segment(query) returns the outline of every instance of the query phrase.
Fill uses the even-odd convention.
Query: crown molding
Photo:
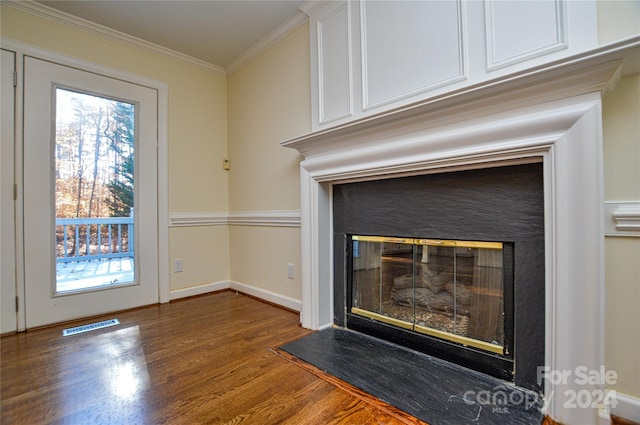
[[[146,41],[101,25],[52,8],[30,0],[3,0],[3,5],[11,7],[71,28],[78,29],[89,33],[124,45],[142,50],[173,61],[222,76],[227,76],[224,68],[179,52]]]
[[[272,47],[296,29],[308,21],[308,16],[302,12],[299,12],[256,43],[233,60],[225,69],[227,76],[231,75],[260,55]]]
[[[307,0],[303,1],[299,7],[299,9],[307,15],[310,16],[322,7],[330,2],[332,0]]]

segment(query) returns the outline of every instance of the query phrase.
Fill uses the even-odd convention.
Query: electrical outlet
[[[183,260],[180,258],[176,258],[178,259],[174,259],[174,273],[184,272],[183,271]]]
[[[295,268],[293,263],[288,263],[287,266],[287,273],[288,279],[294,279]]]

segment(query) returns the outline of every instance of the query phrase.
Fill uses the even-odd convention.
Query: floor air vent
[[[76,334],[90,331],[111,326],[117,325],[120,323],[118,319],[111,319],[105,321],[89,324],[83,325],[76,327],[63,330],[63,336],[68,336]]]

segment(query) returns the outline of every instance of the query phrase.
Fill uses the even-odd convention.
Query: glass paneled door
[[[24,218],[26,326],[31,327],[109,312],[158,302],[157,224],[157,93],[154,89],[28,57],[25,59]]]
[[[55,171],[56,263],[56,294],[60,294],[134,283],[135,279],[134,223],[135,155],[135,104],[56,87],[56,126],[54,151]]]

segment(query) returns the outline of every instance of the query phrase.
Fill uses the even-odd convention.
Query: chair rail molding
[[[300,227],[301,215],[299,210],[268,210],[266,211],[219,212],[183,213],[171,213],[170,220],[170,227],[214,226],[227,225],[250,226],[279,227]]]
[[[203,226],[228,225],[228,217],[227,213],[211,212],[203,212],[201,213],[170,213],[170,227],[180,227]]]
[[[604,203],[605,215],[605,236],[613,236],[640,237],[640,201],[607,201]]]
[[[256,226],[279,227],[300,227],[300,223],[301,219],[299,210],[274,210],[270,211],[238,212],[229,212],[228,217],[228,224],[233,225]]]

